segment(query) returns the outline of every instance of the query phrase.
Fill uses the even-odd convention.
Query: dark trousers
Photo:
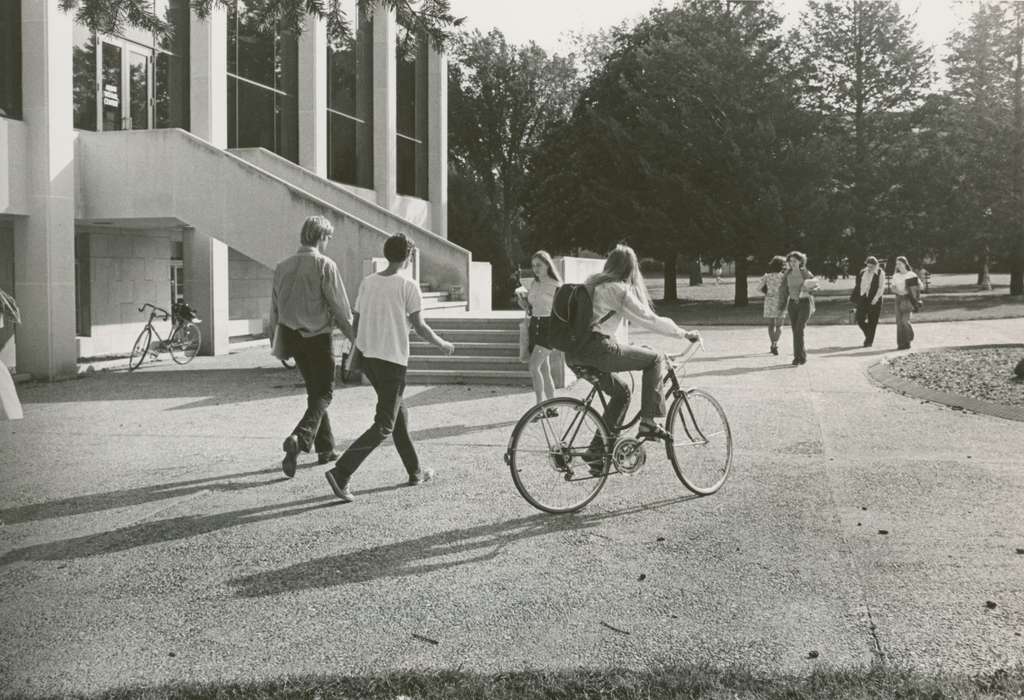
[[[663,354],[649,348],[619,343],[609,337],[594,333],[588,341],[568,358],[570,364],[592,367],[603,372],[600,387],[610,397],[603,417],[609,429],[614,433],[622,421],[630,403],[631,394],[629,384],[613,373],[619,372],[643,370],[641,405],[641,417],[652,419],[666,414],[664,397],[661,392],[666,370],[665,358]]]
[[[330,333],[307,337],[285,326],[279,326],[281,332],[285,333],[284,344],[293,356],[305,383],[307,394],[307,408],[302,418],[292,432],[298,439],[300,449],[307,452],[314,448],[319,453],[330,452],[334,447],[334,439],[327,411],[333,397],[335,367]]]
[[[373,425],[353,442],[338,461],[335,469],[343,480],[349,479],[370,453],[391,435],[404,466],[410,477],[419,471],[418,457],[408,432],[408,414],[403,402],[403,395],[406,384],[406,367],[379,359],[363,357],[362,370],[377,394],[376,412]]]
[[[793,337],[794,353],[794,358],[805,362],[807,358],[806,352],[804,333],[807,322],[810,316],[810,298],[801,298],[799,299],[790,299],[788,303],[788,312],[791,323]]]
[[[881,310],[881,302],[872,305],[865,297],[860,297],[858,301],[855,316],[856,322],[864,334],[865,342],[870,344],[873,343],[878,322]]]
[[[895,310],[897,330],[897,344],[899,349],[909,349],[914,338],[914,331],[911,322],[914,309],[914,305],[909,295],[897,295],[895,302]]]

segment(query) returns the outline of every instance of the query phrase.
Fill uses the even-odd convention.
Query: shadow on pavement
[[[698,498],[692,494],[611,511],[555,516],[540,513],[522,518],[441,532],[414,539],[318,558],[276,570],[239,577],[228,582],[240,597],[260,597],[308,589],[319,589],[392,577],[418,575],[444,569],[491,560],[498,556],[506,546],[530,538],[560,532],[592,528],[604,521],[646,511],[667,507]]]
[[[466,385],[441,385],[434,386],[414,394],[408,393],[413,387],[407,387],[407,393],[403,399],[405,406],[409,408],[437,405],[449,405],[454,402],[486,399],[498,396],[506,396],[518,394],[532,393],[530,387],[506,386]]]
[[[279,480],[248,482],[232,481],[235,479],[276,473],[280,474],[280,468],[269,468],[213,477],[92,494],[22,506],[0,509],[0,523],[8,525],[90,513],[116,508],[129,507],[162,500],[187,496],[204,491],[236,491],[262,486]]]
[[[502,428],[512,428],[517,422],[517,420],[508,421],[479,425],[468,425],[464,424],[448,426],[444,426],[416,431],[411,432],[412,439],[416,441],[423,441],[434,440],[452,437],[459,437],[469,433],[480,432]]]
[[[718,376],[734,376],[757,372],[765,372],[793,368],[790,363],[782,364],[780,363],[766,366],[754,367],[740,367],[729,369],[705,371],[703,372],[687,372],[683,381],[685,385],[685,379],[690,379],[699,377]]]

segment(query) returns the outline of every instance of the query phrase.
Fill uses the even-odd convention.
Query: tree
[[[914,38],[915,25],[894,0],[853,0],[841,2],[811,0],[802,16],[798,40],[808,72],[803,92],[807,106],[824,116],[840,157],[833,208],[846,219],[840,226],[853,232],[852,248],[846,254],[857,257],[877,246],[886,246],[889,233],[879,224],[887,216],[881,209],[893,178],[884,166],[892,162],[891,151],[900,147],[898,141],[910,134],[919,121],[918,107],[922,104],[932,79],[932,55]]]
[[[499,285],[507,282],[526,253],[526,226],[522,207],[532,156],[548,130],[564,120],[572,105],[575,68],[570,59],[549,55],[534,43],[518,46],[508,43],[499,30],[484,35],[478,31],[459,35],[452,43],[449,76],[449,190],[450,204],[449,237],[466,245],[476,254],[486,253],[495,267],[495,280]],[[497,287],[497,299],[510,300],[509,288]],[[457,205],[474,209],[475,213],[454,211]],[[477,226],[487,221],[487,229],[462,228],[466,225]]]
[[[594,75],[583,92],[570,121],[552,136],[536,168],[530,219],[538,233],[566,245],[590,242],[590,246],[624,239],[664,262],[667,276],[674,282],[677,255],[732,258],[737,264],[736,304],[747,304],[747,260],[777,248],[786,236],[783,213],[813,169],[805,156],[805,142],[815,130],[813,120],[798,108],[796,71],[800,68],[790,57],[781,32],[781,18],[770,9],[748,5],[736,12],[714,0],[689,0],[670,10],[656,9],[628,32],[620,33],[603,69]],[[672,284],[666,284],[667,299],[671,300]]]
[[[169,23],[154,13],[153,0],[60,0],[60,6],[66,12],[73,12],[77,21],[95,32],[117,33],[125,24],[164,35],[170,30]],[[246,10],[257,26],[269,29],[277,27],[299,34],[302,30],[305,16],[311,14],[325,19],[332,34],[339,36],[351,33],[351,20],[343,9],[343,0],[245,0]],[[451,15],[450,0],[358,0],[359,10],[368,10],[379,4],[396,12],[403,25],[430,37],[435,45],[443,46],[449,37],[451,30],[462,24],[464,19]],[[190,5],[199,17],[207,17],[215,6],[233,7],[237,0],[190,0]]]

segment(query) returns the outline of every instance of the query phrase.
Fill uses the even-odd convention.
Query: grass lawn
[[[674,303],[663,302],[663,280],[648,278],[648,287],[659,313],[670,317],[684,326],[729,325],[763,325],[763,296],[758,289],[760,276],[748,280],[749,305],[742,307],[733,306],[734,282],[733,278],[723,279],[723,284],[715,285],[712,277],[701,286],[689,287],[686,277],[677,280],[679,301]],[[933,275],[928,293],[924,294],[924,307],[914,317],[915,323],[1024,317],[1024,297],[1008,296],[1009,275],[992,275],[992,291],[980,290],[975,286],[975,275]],[[850,278],[832,283],[824,280],[817,296],[816,313],[811,322],[819,325],[852,323],[848,298],[855,279]],[[880,323],[894,323],[894,308],[892,296],[884,298]]]
[[[1018,698],[1024,696],[1024,666],[979,677],[916,673],[879,667],[860,670],[821,669],[806,677],[784,676],[763,678],[741,670],[717,670],[696,666],[660,667],[645,671],[618,670],[547,672],[523,672],[483,675],[455,672],[408,672],[366,677],[297,677],[261,682],[230,684],[179,684],[153,688],[132,687],[96,696],[106,698],[379,698],[388,700],[430,698],[495,698],[499,699],[582,698],[751,698],[799,700],[805,698],[917,698],[935,700],[946,698]]]

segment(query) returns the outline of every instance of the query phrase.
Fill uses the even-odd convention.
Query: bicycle
[[[148,355],[157,356],[159,350],[150,350],[154,334],[159,343],[169,351],[175,363],[183,365],[189,363],[197,354],[201,340],[201,334],[197,324],[202,322],[191,307],[183,301],[173,303],[171,313],[148,302],[138,309],[141,314],[148,306],[151,310],[147,323],[135,341],[129,359],[129,372],[137,369]],[[172,330],[166,342],[163,339],[152,323],[157,318],[163,321],[172,320]]]
[[[611,473],[633,475],[647,462],[645,443],[650,439],[620,436],[640,421],[639,411],[627,422],[611,429],[592,405],[596,397],[607,410],[607,400],[600,386],[602,373],[592,367],[570,366],[574,373],[592,385],[586,398],[558,397],[541,402],[525,413],[514,428],[504,457],[517,490],[527,502],[542,511],[555,514],[575,512],[583,508],[598,495]],[[672,399],[665,428],[673,440],[665,442],[666,453],[679,480],[694,494],[705,497],[718,491],[730,474],[733,449],[731,431],[723,408],[715,398],[701,388],[682,389],[679,382],[685,363],[704,347],[701,339],[695,339],[684,352],[670,356],[664,391],[666,403]],[[695,448],[685,455],[686,448]]]

